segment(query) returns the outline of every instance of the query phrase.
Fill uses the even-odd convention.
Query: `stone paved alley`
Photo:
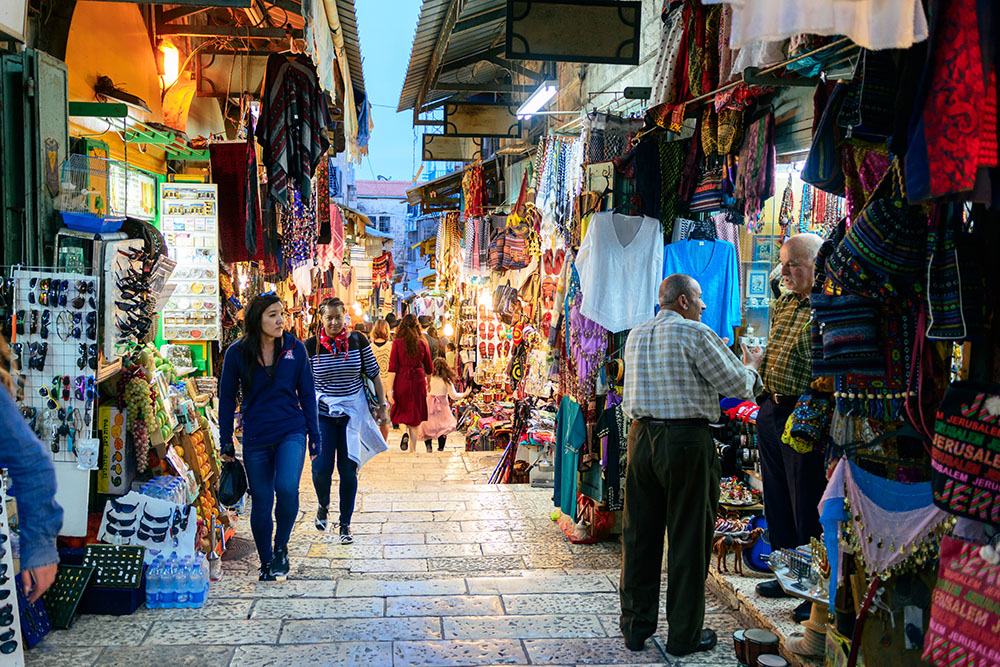
[[[626,650],[617,626],[619,542],[573,546],[549,518],[552,490],[485,484],[500,453],[465,453],[459,434],[453,435],[445,453],[401,453],[394,432],[389,453],[378,456],[362,470],[358,507],[352,524],[357,543],[342,547],[334,530],[319,534],[312,525],[316,505],[308,466],[302,478],[300,518],[290,542],[292,572],[287,582],[257,583],[255,555],[225,563],[224,579],[212,585],[209,601],[203,609],[141,610],[128,617],[78,616],[70,631],[55,631],[26,655],[27,665],[367,665],[596,664],[733,665],[730,633],[740,626],[731,611],[710,595],[706,625],[718,630],[720,641],[715,651],[678,659],[663,653],[666,626],[661,617],[661,633],[640,654]],[[239,534],[249,538],[248,520],[242,520]]]

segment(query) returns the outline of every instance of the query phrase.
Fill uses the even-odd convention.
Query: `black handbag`
[[[238,459],[231,461],[223,461],[220,476],[217,498],[221,505],[230,507],[238,504],[248,490],[248,483],[244,467]]]

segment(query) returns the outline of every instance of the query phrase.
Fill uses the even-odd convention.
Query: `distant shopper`
[[[633,420],[628,434],[623,535],[623,561],[620,592],[621,608],[620,626],[628,649],[639,652],[657,629],[665,529],[668,545],[667,594],[666,611],[669,629],[666,651],[676,656],[711,650],[717,643],[716,631],[704,628],[705,588],[719,497],[720,465],[708,424],[720,417],[719,395],[752,400],[763,386],[757,370],[763,353],[744,349],[745,366],[710,328],[699,320],[705,307],[700,286],[692,277],[674,273],[660,284],[658,299],[661,310],[655,317],[631,330],[626,343],[623,409]]]
[[[233,460],[236,454],[233,442],[234,417],[238,390],[242,390],[243,457],[252,499],[250,522],[260,561],[259,581],[270,581],[287,577],[289,571],[288,542],[299,507],[299,487],[307,446],[307,435],[312,443],[319,443],[315,389],[305,347],[292,335],[284,331],[284,312],[280,299],[273,292],[254,297],[246,311],[244,336],[226,350],[219,389],[220,399],[219,422],[222,460]],[[273,551],[271,544],[272,528],[274,532]]]
[[[0,468],[7,468],[11,481],[10,494],[16,497],[20,534],[20,558],[22,585],[30,602],[36,602],[54,581],[57,573],[59,557],[56,547],[56,539],[63,522],[63,509],[55,502],[56,482],[52,458],[19,411],[12,397],[13,383],[4,368],[7,363],[0,363],[0,381],[4,385],[0,392],[0,424],[4,425],[5,437],[0,438]],[[8,349],[5,341],[0,336],[0,348],[5,358]]]
[[[457,377],[461,371],[458,367],[458,352],[457,345],[453,342],[449,342],[446,346],[445,358],[449,367]]]
[[[441,355],[440,342],[433,324],[433,320],[430,316],[422,315],[418,319],[421,331],[428,345],[432,360]]]
[[[406,425],[407,431],[402,438],[400,446],[405,452],[412,439],[415,448],[419,436],[418,428],[427,418],[427,409],[426,396],[427,391],[426,378],[432,371],[432,361],[429,346],[421,335],[417,318],[410,313],[402,319],[392,347],[389,361],[391,417],[392,423]]]
[[[399,324],[399,319],[394,313],[390,313],[386,316],[385,320],[389,328],[390,334],[390,340],[394,337]]]
[[[339,477],[339,531],[341,544],[351,544],[354,540],[350,527],[356,498],[358,468],[373,455],[385,450],[385,441],[378,428],[387,421],[387,404],[377,362],[368,339],[358,331],[349,332],[345,324],[345,306],[339,298],[327,298],[319,307],[321,327],[317,336],[309,339],[305,343],[313,373],[318,403],[320,438],[319,446],[310,448],[313,481],[319,505],[314,526],[321,531],[326,531],[333,469],[336,464]],[[377,421],[373,420],[364,386],[366,380],[372,380],[379,405]]]
[[[381,383],[388,395],[390,387],[388,366],[391,350],[390,330],[386,319],[378,319],[374,325],[371,337],[371,349],[379,366]],[[388,439],[389,424],[387,420],[379,426],[384,439]]]
[[[428,382],[429,386],[427,398],[427,404],[428,416],[426,421],[421,424],[421,432],[427,452],[433,452],[432,439],[437,438],[438,444],[438,451],[443,451],[446,443],[447,435],[455,430],[457,426],[457,421],[448,399],[459,400],[466,398],[471,392],[471,388],[462,393],[458,393],[454,387],[455,375],[445,358],[438,358],[433,361],[433,373]]]

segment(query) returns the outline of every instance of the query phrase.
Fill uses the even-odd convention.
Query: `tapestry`
[[[946,535],[941,543],[939,576],[937,585],[933,593],[929,628],[925,637],[923,658],[940,667],[981,667],[1000,664],[1000,588],[997,583],[1000,567],[996,562],[996,552],[992,547],[980,546]]]
[[[935,504],[952,514],[990,523],[1000,526],[1000,387],[964,381],[951,383],[936,413],[931,454],[932,482]]]

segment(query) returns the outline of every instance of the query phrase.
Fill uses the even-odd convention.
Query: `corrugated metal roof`
[[[414,183],[410,181],[360,180],[356,180],[357,193],[357,197],[387,198],[406,199],[408,190],[415,187],[419,187],[423,182]]]
[[[337,7],[339,19],[343,30],[351,78],[357,102],[365,93],[365,89],[359,35],[354,0],[337,0]]]
[[[502,43],[505,17],[498,17],[475,25],[478,18],[506,7],[506,0],[466,0],[457,19],[457,25],[468,21],[471,27],[452,33],[441,65],[445,66],[480,53],[484,54],[494,47]],[[443,26],[449,5],[451,0],[424,0],[415,33],[410,59],[399,102],[398,111],[412,109],[417,102],[419,93],[427,74],[435,44]],[[487,83],[493,81],[502,69],[492,63],[481,61],[441,76],[440,83]],[[449,97],[452,93],[445,91],[429,91],[425,103]]]

